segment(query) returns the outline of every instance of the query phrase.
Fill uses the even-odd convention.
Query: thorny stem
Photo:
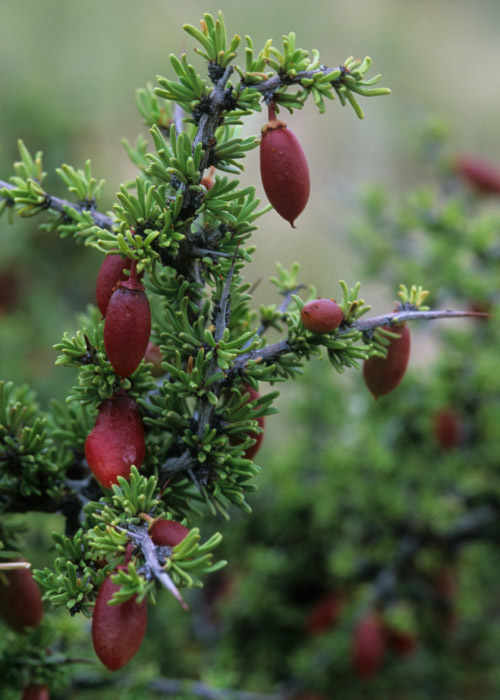
[[[184,610],[188,611],[189,608],[182,597],[179,591],[168,574],[161,566],[158,560],[156,548],[148,532],[141,528],[130,525],[125,528],[115,524],[116,529],[126,532],[133,542],[140,547],[145,559],[146,565],[157,580],[166,588],[167,588],[178,601]]]

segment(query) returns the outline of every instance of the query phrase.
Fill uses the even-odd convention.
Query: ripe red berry
[[[145,445],[143,424],[139,411],[135,402],[123,393],[118,393],[101,404],[95,424],[85,443],[85,453],[88,464],[96,479],[106,488],[110,488],[112,484],[117,483],[118,475],[128,479],[130,475],[130,469],[133,464],[139,469],[145,457]]]
[[[331,332],[340,326],[343,320],[343,313],[339,305],[332,299],[323,298],[310,301],[304,305],[301,311],[301,320],[304,326],[309,330],[316,333],[326,333]]]
[[[260,448],[264,437],[264,432],[261,432],[257,434],[252,432],[248,434],[255,439],[255,442],[247,448],[243,456],[246,459],[252,460]],[[245,385],[241,391],[242,395],[247,393],[250,395],[247,403],[259,398],[260,394],[249,385]],[[261,416],[256,419],[259,427],[264,431],[265,423],[265,417]],[[231,437],[231,445],[239,445],[241,441]]]
[[[262,183],[266,194],[270,202],[277,212],[294,227],[294,221],[304,209],[308,201],[310,190],[310,183],[308,165],[305,155],[297,138],[284,122],[276,119],[274,107],[271,103],[269,107],[269,121],[262,129],[262,133],[260,145],[260,166]]]
[[[151,316],[149,302],[142,284],[131,274],[131,278],[126,281],[119,282],[117,289],[111,295],[107,308],[104,329],[104,344],[109,359],[116,373],[122,377],[129,377],[137,368],[144,356],[147,348],[151,332]]]
[[[397,654],[400,656],[409,656],[415,652],[418,646],[418,639],[412,634],[389,627],[385,627],[385,633],[388,646]]]
[[[460,445],[462,437],[462,424],[459,415],[452,408],[445,408],[435,412],[433,419],[433,431],[437,442],[441,449],[446,450],[452,450]]]
[[[374,613],[369,613],[359,621],[353,633],[351,653],[352,661],[357,674],[365,679],[369,679],[373,677],[383,662],[386,650],[384,630],[378,615]]]
[[[144,358],[147,363],[151,363],[153,366],[151,372],[154,377],[159,377],[164,375],[165,373],[161,365],[163,358],[159,347],[154,344],[150,341],[147,347]]]
[[[189,533],[189,529],[176,521],[164,519],[159,519],[154,521],[150,528],[149,533],[155,545],[173,547],[182,542]]]
[[[125,268],[129,270],[133,261],[120,255],[107,255],[104,259],[102,263],[98,274],[96,286],[96,301],[102,315],[105,316],[110,297],[119,282],[127,279],[124,273]]]
[[[114,593],[121,587],[112,583],[110,576],[108,576],[99,590],[95,604],[92,622],[92,638],[95,652],[100,660],[109,670],[114,671],[120,669],[130,661],[140,648],[146,631],[147,621],[147,604],[145,600],[138,604],[135,596],[124,602],[116,605],[107,605]]]
[[[337,623],[339,619],[343,603],[342,596],[336,591],[332,591],[317,602],[310,612],[306,619],[306,628],[311,635],[315,635],[323,633],[334,627]]]
[[[460,155],[455,159],[454,168],[458,175],[469,185],[477,191],[486,194],[500,194],[500,168],[497,164],[476,156]]]
[[[383,358],[374,356],[364,361],[363,374],[365,383],[367,387],[376,399],[389,393],[397,387],[403,378],[408,364],[410,352],[410,334],[408,326],[405,323],[394,327],[384,326],[383,328],[400,334],[398,338],[391,338],[387,351],[387,357]]]
[[[8,624],[18,632],[23,632],[26,628],[35,627],[39,624],[43,616],[43,609],[40,591],[33,577],[30,569],[13,569],[0,572],[0,613]]]
[[[50,696],[48,687],[44,685],[31,685],[25,688],[21,700],[50,700]]]

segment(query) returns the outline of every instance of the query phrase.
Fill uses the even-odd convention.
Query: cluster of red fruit
[[[142,643],[146,631],[147,621],[147,601],[138,603],[135,596],[122,603],[109,605],[110,600],[121,587],[111,582],[111,576],[122,570],[127,570],[127,565],[132,555],[132,545],[129,543],[125,557],[125,564],[118,566],[105,580],[99,590],[95,604],[92,621],[92,638],[95,651],[99,659],[109,670],[114,671],[120,669],[128,663],[138,651]],[[149,534],[154,544],[161,547],[174,547],[185,539],[189,532],[188,528],[177,522],[164,519],[157,519],[152,521],[149,527]]]
[[[129,377],[137,368],[147,351],[151,331],[151,317],[149,303],[143,286],[137,278],[135,262],[120,255],[110,255],[104,259],[99,272],[96,288],[96,297],[99,309],[105,318],[104,331],[104,344],[108,358],[116,373],[123,378]],[[136,403],[126,395],[125,391],[119,389],[112,397],[101,404],[95,426],[86,440],[85,453],[87,461],[96,479],[106,488],[117,482],[118,476],[129,477],[132,464],[140,468],[145,456],[145,444],[143,423]],[[130,270],[130,275],[126,278],[124,270]]]
[[[7,624],[19,633],[25,632],[28,628],[36,627],[41,622],[43,615],[43,609],[40,591],[32,576],[30,568],[11,569],[0,572],[0,613]],[[50,700],[49,690],[46,685],[31,684],[23,690],[22,700]]]

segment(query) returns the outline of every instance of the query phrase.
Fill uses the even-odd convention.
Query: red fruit
[[[189,533],[189,529],[176,521],[164,519],[159,519],[154,521],[150,528],[149,533],[155,545],[173,547],[182,542]]]
[[[452,450],[460,445],[462,436],[462,426],[460,418],[454,410],[447,408],[435,412],[433,419],[433,429],[434,435],[439,446],[444,450]]]
[[[301,320],[304,326],[309,330],[316,333],[326,333],[334,331],[343,322],[343,313],[339,305],[332,299],[328,299],[324,298],[310,301],[303,306],[301,313]]]
[[[318,601],[309,614],[306,620],[306,627],[309,633],[314,635],[323,633],[334,627],[338,622],[343,602],[342,598],[338,592],[333,591]]]
[[[163,358],[159,347],[154,344],[150,341],[147,347],[144,358],[147,363],[151,363],[153,366],[151,372],[154,377],[159,377],[164,375],[165,373],[161,365]]]
[[[98,306],[103,316],[105,316],[110,297],[117,285],[121,280],[125,281],[127,279],[124,273],[125,268],[130,270],[132,262],[131,258],[125,258],[120,255],[107,255],[104,259],[102,263],[98,274],[96,286],[96,298]]]
[[[397,654],[400,656],[408,656],[412,654],[416,651],[418,644],[417,638],[412,634],[391,628],[386,628],[385,631],[387,643],[390,648]]]
[[[260,145],[260,166],[262,183],[266,194],[270,202],[277,212],[294,227],[294,221],[304,209],[308,201],[310,190],[309,172],[306,158],[298,139],[285,123],[276,119],[274,105],[269,105],[269,121],[262,129],[262,133]]]
[[[131,274],[131,279],[119,283],[117,289],[112,293],[107,308],[104,329],[104,344],[109,359],[116,373],[122,377],[129,377],[137,368],[144,356],[147,348],[151,332],[151,318],[149,302],[142,284]]]
[[[99,590],[95,604],[92,622],[92,638],[95,651],[99,659],[109,670],[114,671],[119,669],[126,665],[138,651],[141,645],[145,634],[147,623],[147,604],[145,600],[141,603],[136,603],[136,596],[122,603],[112,606],[108,604],[114,593],[121,587],[112,583],[110,576],[108,576]]]
[[[22,700],[50,700],[49,689],[44,685],[31,685],[23,690]]]
[[[0,613],[8,624],[18,632],[22,632],[29,627],[36,627],[40,622],[43,616],[43,609],[40,591],[32,575],[31,570],[26,568],[2,571],[0,577]]]
[[[479,192],[487,194],[500,194],[500,168],[494,163],[475,156],[460,155],[456,159],[454,165],[455,170],[465,182]]]
[[[250,436],[254,438],[255,442],[247,448],[243,456],[246,459],[252,460],[260,448],[264,437],[264,432],[256,434],[252,432]],[[249,385],[245,385],[241,391],[242,395],[248,393],[250,396],[247,403],[259,398],[260,394]],[[256,418],[259,427],[264,431],[265,421],[263,416]],[[241,441],[231,437],[231,445],[237,445],[241,443]]]
[[[352,642],[351,654],[354,667],[358,675],[366,679],[372,678],[382,664],[386,652],[384,629],[378,616],[374,613],[370,613],[359,621],[354,631]]]
[[[408,326],[405,323],[397,326],[382,326],[386,329],[400,334],[398,338],[391,338],[387,351],[387,358],[382,358],[373,356],[364,362],[363,374],[365,383],[367,387],[376,399],[389,393],[397,387],[403,378],[408,364],[410,352],[410,334]]]
[[[139,469],[145,457],[145,445],[143,424],[136,403],[123,393],[118,393],[101,404],[95,424],[85,443],[85,455],[90,468],[98,481],[106,488],[110,488],[112,484],[117,483],[118,475],[128,479],[130,475],[130,469],[133,464]]]

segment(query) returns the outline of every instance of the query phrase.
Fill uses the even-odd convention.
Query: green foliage
[[[322,65],[318,52],[297,48],[294,32],[284,36],[281,49],[267,41],[259,52],[247,36],[243,66],[236,64],[239,35],[228,40],[223,17],[205,14],[199,30],[187,24],[184,29],[198,44],[197,53],[209,63],[205,78],[183,56],[170,58],[175,78],[158,77],[158,86],[137,91],[137,104],[152,139],[141,138],[124,148],[138,172],[135,179],[121,185],[109,214],[96,208],[105,183],[93,177],[89,160],[82,171],[66,164],[56,171],[69,192],[67,201],[47,193],[40,153],[33,158],[22,142],[12,182],[0,184],[0,210],[25,216],[47,215],[42,227],[108,254],[119,252],[136,262],[152,306],[152,337],[162,358],[160,371],[144,360],[130,377],[119,378],[106,355],[101,314],[91,305],[75,331],[63,334],[56,363],[78,374],[65,403],[54,403],[42,414],[28,389],[0,384],[0,509],[8,514],[34,510],[63,513],[65,531],[53,534],[54,562],[33,574],[51,605],[90,618],[98,590],[108,575],[120,587],[111,604],[119,604],[133,597],[168,608],[174,631],[177,606],[160,589],[165,588],[185,607],[180,589],[199,589],[208,580],[208,592],[193,594],[195,627],[204,630],[204,639],[182,645],[198,659],[190,668],[181,651],[172,652],[183,675],[226,678],[245,688],[329,691],[337,682],[345,698],[360,697],[360,684],[353,678],[348,641],[359,615],[376,607],[391,628],[420,635],[423,647],[430,650],[454,602],[436,589],[436,579],[447,566],[454,576],[461,546],[470,534],[470,519],[484,507],[484,541],[498,535],[488,491],[497,480],[494,428],[498,419],[496,355],[487,353],[470,368],[472,339],[463,332],[442,336],[448,360],[418,382],[409,379],[393,400],[374,405],[342,383],[322,364],[305,370],[308,361],[325,355],[339,374],[375,354],[383,355],[392,331],[378,328],[408,319],[429,318],[423,304],[427,293],[420,286],[402,287],[395,312],[366,320],[370,307],[360,296],[361,285],[339,284],[343,323],[331,333],[311,333],[300,321],[303,297],[316,298],[312,285],[302,297],[298,263],[288,270],[279,264],[273,282],[282,302],[263,304],[257,314],[244,272],[254,253],[250,236],[270,206],[261,206],[253,186],[241,187],[238,178],[248,153],[260,144],[255,136],[242,137],[242,119],[272,102],[292,112],[311,98],[322,114],[327,99],[350,105],[362,117],[357,97],[388,94],[386,89],[373,87],[381,77],[365,78],[372,61],[351,58],[333,70]],[[403,205],[392,205],[384,193],[372,189],[365,198],[365,221],[356,230],[367,256],[367,274],[378,273],[396,291],[400,279],[425,281],[440,301],[445,295],[493,301],[496,214],[470,216],[469,203],[461,194],[446,198],[426,188],[413,193]],[[146,455],[141,467],[107,489],[100,488],[85,462],[85,443],[101,403],[121,390],[138,404],[146,435]],[[296,378],[305,371],[304,400],[290,403],[295,422],[292,436],[274,442],[273,474],[260,476],[267,486],[261,502],[246,500],[255,490],[260,467],[246,455],[263,432],[262,419],[276,413],[277,391],[265,392],[261,386]],[[50,655],[28,645],[43,647],[40,631],[11,647],[2,650],[0,661],[9,689],[21,688],[30,664],[37,668],[34,677],[57,688],[71,681],[50,666]],[[463,452],[442,453],[430,436],[429,415],[443,402],[462,407],[471,427]],[[339,625],[316,637],[306,627],[315,603],[334,589],[343,592],[345,610]],[[176,547],[154,545],[149,526],[157,517],[182,522],[190,532]],[[22,547],[18,523],[7,520],[0,525],[0,559],[9,561]],[[225,545],[219,532],[201,538],[211,522],[207,516],[233,517]],[[227,561],[212,559],[217,546],[235,563],[231,575],[220,571]],[[487,446],[475,471],[466,462],[482,440]],[[227,611],[216,611],[217,587],[226,583]],[[494,347],[496,329],[473,330]],[[151,671],[146,669],[138,692],[147,692]],[[162,668],[163,647],[152,651],[156,664]],[[266,334],[272,327],[280,339],[270,342]],[[459,240],[461,255],[449,255]],[[437,463],[428,479],[422,470]],[[418,663],[412,677],[418,686]]]

